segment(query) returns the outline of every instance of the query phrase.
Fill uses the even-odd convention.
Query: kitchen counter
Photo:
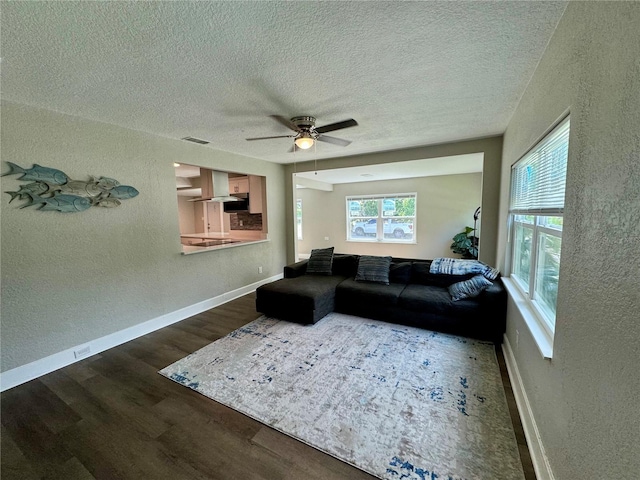
[[[262,232],[256,231],[234,231],[228,232],[213,232],[203,233],[181,234],[182,254],[189,254],[240,246],[268,241],[268,235]]]

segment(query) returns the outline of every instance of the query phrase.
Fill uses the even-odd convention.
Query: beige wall
[[[334,246],[335,252],[371,255],[388,255],[405,258],[420,258],[431,259],[442,256],[455,256],[450,249],[453,236],[463,230],[465,226],[473,226],[473,214],[481,201],[482,173],[415,178],[411,179],[341,184],[336,184],[332,192],[321,191],[305,188],[296,190],[297,197],[303,199],[303,240],[298,242],[298,253],[307,254],[314,248]],[[404,193],[417,192],[417,217],[416,234],[417,244],[354,242],[346,242],[346,196],[353,195]]]
[[[504,139],[500,226],[506,225],[509,167],[525,153],[565,111],[570,110],[571,122],[562,253],[553,360],[543,360],[519,312],[511,302],[509,308],[507,333],[539,433],[556,480],[617,478],[632,479],[640,472],[640,414],[636,403],[640,386],[640,279],[640,55],[640,2],[570,2],[564,15],[506,131]],[[503,252],[507,233],[501,228],[499,249]],[[502,252],[499,264],[506,261]]]
[[[232,154],[178,140],[162,138],[109,125],[11,103],[2,102],[2,159],[29,168],[35,163],[62,170],[74,179],[88,179],[89,175],[113,177],[138,189],[140,194],[114,209],[94,208],[78,213],[41,212],[33,208],[20,209],[21,202],[16,200],[9,205],[7,191],[17,190],[22,183],[14,175],[2,177],[1,227],[2,321],[1,328],[2,372],[89,341],[147,321],[281,273],[285,260],[283,166]],[[175,161],[225,170],[237,170],[240,164],[243,172],[267,176],[270,235],[269,242],[185,256],[181,254],[174,166]],[[10,170],[3,162],[2,173]],[[258,266],[263,266],[263,274],[258,274]]]
[[[318,170],[333,169],[355,166],[392,163],[411,160],[426,159],[473,153],[483,153],[482,195],[480,225],[482,236],[480,243],[480,260],[491,265],[496,265],[499,204],[502,151],[502,136],[437,145],[413,148],[402,150],[328,159],[317,163]],[[292,181],[292,176],[294,172],[294,165],[288,165],[286,169],[287,219],[286,225],[287,251],[287,257],[288,263],[294,261],[296,257],[295,206],[295,191]],[[316,164],[312,161],[295,165],[296,172],[314,171]],[[477,206],[471,211],[471,215]]]
[[[197,215],[193,202],[189,202],[190,197],[182,196],[177,196],[179,213],[179,227],[180,233],[192,233],[196,232],[195,221]]]

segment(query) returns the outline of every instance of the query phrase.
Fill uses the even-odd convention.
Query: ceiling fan
[[[297,147],[301,149],[307,149],[314,145],[315,141],[320,141],[342,146],[348,146],[352,141],[325,135],[325,133],[359,125],[354,119],[350,119],[318,127],[315,126],[316,118],[311,116],[298,116],[288,119],[278,115],[269,116],[296,133],[295,135],[287,135],[247,138],[248,141],[279,138],[295,138],[294,143],[290,150],[292,152]]]

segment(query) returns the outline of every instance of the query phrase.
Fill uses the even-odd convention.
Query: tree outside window
[[[302,199],[296,199],[296,221],[297,237],[298,241],[303,239],[302,220]]]

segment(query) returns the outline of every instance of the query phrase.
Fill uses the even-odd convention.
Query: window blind
[[[510,212],[514,214],[527,214],[550,215],[563,212],[564,204],[570,123],[569,117],[567,117],[512,167],[512,174],[510,208]]]

